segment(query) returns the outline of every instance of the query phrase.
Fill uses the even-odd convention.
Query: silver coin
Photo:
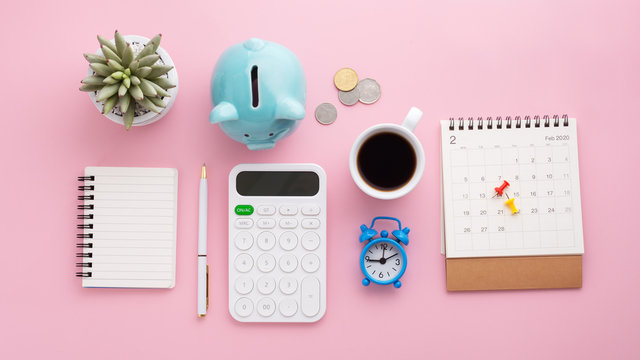
[[[359,81],[359,82],[356,88],[359,92],[359,101],[365,104],[371,104],[375,102],[380,98],[381,92],[380,85],[373,79],[367,78]]]
[[[339,99],[342,104],[349,106],[356,104],[359,100],[360,96],[360,93],[357,87],[352,90],[347,92],[341,91],[339,91]]]
[[[337,111],[336,107],[332,104],[328,103],[322,103],[316,108],[315,113],[315,117],[318,122],[322,124],[327,125],[332,123],[336,120],[337,116]]]

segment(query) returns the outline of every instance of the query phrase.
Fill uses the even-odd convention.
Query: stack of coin
[[[334,84],[339,91],[338,96],[341,103],[348,106],[355,105],[358,101],[365,104],[373,104],[380,98],[381,92],[380,86],[376,80],[368,78],[363,79],[359,81],[357,73],[352,68],[342,68],[335,73],[334,78]],[[333,104],[327,103],[322,103],[316,108],[315,113],[316,120],[323,125],[327,125],[333,123],[337,117],[337,110]]]
[[[352,68],[342,68],[336,72],[334,79],[334,83],[339,92],[338,96],[341,103],[350,106],[355,104],[359,101],[365,104],[371,104],[375,102],[380,98],[381,92],[380,85],[373,79],[368,78],[358,81],[357,73]]]

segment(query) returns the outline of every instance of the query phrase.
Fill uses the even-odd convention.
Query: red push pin
[[[498,196],[502,196],[504,191],[506,188],[507,187],[511,185],[505,180],[504,180],[502,185],[498,187],[495,187],[494,190],[496,191],[497,195]],[[494,196],[496,196],[495,194]]]

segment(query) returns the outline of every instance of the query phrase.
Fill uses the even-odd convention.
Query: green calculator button
[[[238,205],[235,207],[235,211],[236,215],[251,215],[254,211],[254,210],[253,206],[249,205]]]

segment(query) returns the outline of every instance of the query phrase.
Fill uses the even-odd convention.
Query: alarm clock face
[[[403,248],[396,242],[387,238],[379,238],[369,243],[363,250],[361,258],[361,264],[362,270],[371,281],[380,284],[389,284],[394,282],[402,276],[406,268],[406,254]]]

